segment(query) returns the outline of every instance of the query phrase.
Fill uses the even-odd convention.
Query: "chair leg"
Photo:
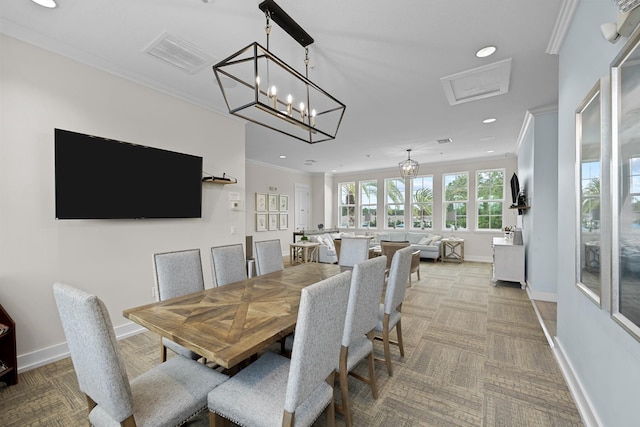
[[[404,357],[404,350],[402,337],[401,320],[398,320],[398,322],[396,325],[396,330],[398,345],[400,352],[401,357]]]
[[[162,341],[162,337],[160,337],[160,354],[161,362],[165,362],[167,358],[167,350],[165,346],[163,345]]]
[[[293,427],[294,423],[295,413],[291,413],[285,410],[283,414],[283,419],[282,426],[285,427]]]
[[[349,401],[348,382],[347,378],[348,376],[347,365],[348,351],[348,347],[341,346],[340,356],[339,363],[340,367],[339,378],[342,400],[342,411],[345,418],[345,422],[348,427],[352,427],[352,422],[351,418]]]
[[[226,423],[226,419],[215,412],[209,411],[209,426],[212,427],[224,427]]]
[[[389,376],[392,376],[393,374],[391,363],[390,341],[388,325],[389,325],[389,314],[384,314],[383,321],[383,344],[384,348],[385,360]]]

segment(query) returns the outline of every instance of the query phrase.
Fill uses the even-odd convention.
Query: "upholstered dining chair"
[[[413,249],[410,246],[396,251],[393,258],[389,272],[385,294],[384,302],[379,305],[379,312],[376,330],[377,334],[375,338],[383,341],[384,352],[385,360],[389,376],[393,375],[391,360],[390,344],[398,345],[400,351],[400,355],[404,358],[404,350],[402,338],[401,321],[401,307],[404,299],[409,277]],[[395,327],[398,341],[390,341],[390,333]],[[381,333],[382,337],[378,334]]]
[[[130,381],[117,343],[109,314],[103,302],[95,296],[65,284],[57,283],[52,287],[80,390],[86,395],[89,412],[88,416],[90,424],[97,427],[118,425],[123,426],[173,426],[180,425],[207,408],[207,394],[218,385],[226,381],[228,377],[198,362],[182,357],[175,357],[156,366]]]
[[[172,298],[204,290],[204,283],[201,259],[199,249],[186,250],[162,253],[157,253],[153,255],[154,267],[154,276],[156,287],[156,294],[159,301],[163,301]],[[167,358],[167,348],[183,356],[196,360],[200,358],[199,355],[172,341],[163,337],[161,340],[161,361],[164,362]]]
[[[411,245],[409,241],[395,241],[381,240],[380,243],[381,250],[381,254],[386,256],[387,258],[386,272],[388,273],[390,268],[393,257],[396,251],[400,249]]]
[[[342,409],[347,427],[352,425],[348,388],[348,374],[370,385],[373,398],[377,399],[377,388],[374,365],[373,347],[374,333],[377,324],[380,301],[385,280],[386,256],[379,256],[354,265],[352,272],[351,284],[346,315],[338,368],[342,400]],[[351,371],[364,359],[368,359],[369,377],[366,378]]]
[[[216,286],[222,286],[227,284],[245,280],[247,279],[246,259],[245,258],[242,244],[229,245],[214,247],[211,248],[211,258]]]
[[[340,350],[340,343],[344,328],[351,276],[351,271],[345,271],[302,289],[291,359],[268,351],[257,360],[211,392],[208,397],[210,426],[220,426],[228,419],[239,425],[252,427],[265,426],[310,426],[321,412],[327,408],[328,425],[335,425],[335,410],[333,391],[336,364]]]
[[[338,264],[342,266],[352,267],[357,263],[367,260],[369,257],[369,239],[365,238],[359,238],[341,237],[341,246]]]
[[[255,255],[257,275],[263,275],[271,272],[283,270],[284,266],[280,240],[278,239],[272,239],[274,240],[259,241],[255,242]]]

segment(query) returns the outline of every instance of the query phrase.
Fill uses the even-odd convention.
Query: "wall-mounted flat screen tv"
[[[200,218],[202,201],[202,157],[165,150],[63,130],[55,128],[55,214],[57,219],[189,218]]]

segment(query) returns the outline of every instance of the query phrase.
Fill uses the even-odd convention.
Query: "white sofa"
[[[396,241],[409,241],[411,247],[416,250],[420,250],[420,258],[432,259],[435,261],[440,258],[441,252],[441,240],[442,236],[433,233],[425,232],[396,231],[385,231],[375,233],[375,237],[372,241],[372,244],[379,245],[381,240]]]
[[[318,261],[322,263],[334,263],[338,262],[338,260],[332,236],[328,233],[324,233],[324,234],[308,236],[310,242],[318,242],[320,245],[318,249]]]

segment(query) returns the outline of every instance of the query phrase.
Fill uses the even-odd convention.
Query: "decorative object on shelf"
[[[263,212],[267,211],[267,195],[264,193],[256,193],[256,211],[261,212]]]
[[[280,195],[279,198],[279,209],[281,212],[285,212],[288,211],[288,196],[286,195]]]
[[[400,174],[402,178],[413,178],[417,176],[419,169],[419,164],[417,161],[411,160],[410,155],[411,149],[407,149],[408,159],[399,163]]]
[[[256,231],[259,232],[263,231],[267,231],[267,214],[265,213],[257,213],[256,216]]]
[[[268,227],[269,231],[274,231],[278,230],[279,226],[279,221],[278,214],[276,213],[269,213],[268,216],[269,222]]]
[[[266,20],[266,49],[255,41],[212,67],[230,113],[260,125],[308,143],[315,143],[335,139],[346,106],[308,79],[309,50],[308,46],[314,42],[311,36],[272,0],[265,0],[259,4],[259,9],[264,12]],[[305,49],[305,76],[271,53],[269,49],[270,23],[271,18],[276,23]]]
[[[268,211],[272,212],[273,211],[277,211],[279,210],[278,203],[278,194],[268,194]]]
[[[288,229],[288,214],[286,213],[280,213],[279,216],[279,228],[280,230],[284,230]]]
[[[238,183],[236,178],[228,177],[224,172],[222,177],[217,177],[212,175],[208,176],[204,176],[201,181],[207,183],[230,184],[234,184]]]

